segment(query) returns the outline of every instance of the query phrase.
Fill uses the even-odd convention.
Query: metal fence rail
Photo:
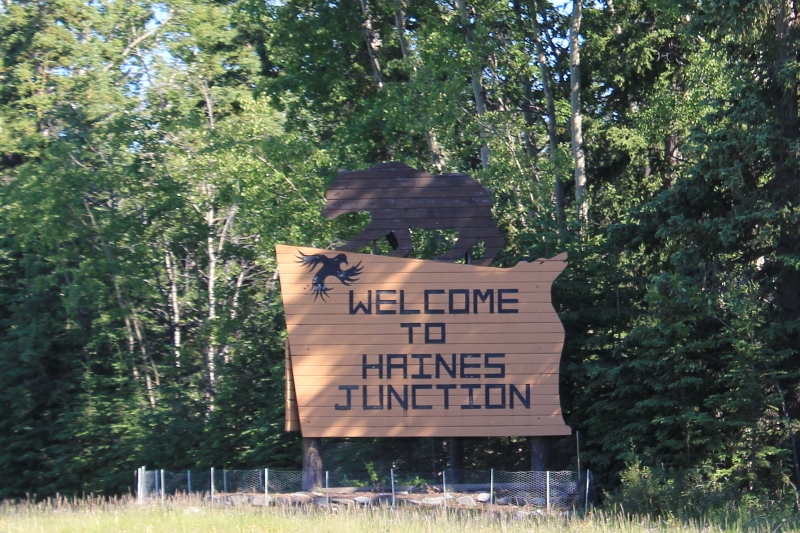
[[[490,505],[511,505],[541,508],[586,508],[593,497],[593,482],[591,472],[553,471],[532,471],[512,472],[497,470],[447,470],[437,473],[413,473],[391,469],[387,473],[365,472],[356,473],[324,472],[325,486],[317,489],[328,494],[339,492],[344,487],[391,495],[391,502],[395,502],[398,494],[442,493],[446,505],[448,496],[457,493],[482,493]],[[262,495],[264,504],[270,503],[270,495],[301,493],[303,476],[301,471],[211,469],[206,471],[171,472],[164,470],[149,470],[142,466],[137,472],[137,497],[141,500],[149,498],[164,498],[168,495],[182,494],[199,494],[214,498],[233,495]]]

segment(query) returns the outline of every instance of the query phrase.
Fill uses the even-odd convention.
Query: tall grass
[[[594,511],[583,516],[574,513],[558,512],[547,516],[526,510],[504,509],[500,512],[434,508],[342,508],[334,512],[312,507],[260,507],[219,505],[200,498],[180,497],[140,504],[129,498],[105,499],[97,498],[75,499],[56,498],[40,502],[29,501],[0,503],[0,532],[5,533],[232,533],[270,532],[283,533],[492,533],[615,532],[630,533],[670,531],[692,531],[769,532],[798,530],[797,524],[785,518],[748,515],[734,512],[709,520],[684,521],[676,518],[653,519],[647,516],[631,515],[619,509],[612,512]]]

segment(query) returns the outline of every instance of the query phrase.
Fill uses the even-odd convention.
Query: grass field
[[[318,508],[283,507],[211,506],[206,500],[182,498],[165,502],[139,504],[128,498],[107,501],[99,499],[67,500],[62,498],[38,503],[24,502],[0,504],[0,533],[253,533],[258,532],[297,533],[449,533],[458,532],[479,533],[624,532],[696,531],[700,532],[723,531],[738,532],[742,531],[775,532],[797,531],[797,524],[782,518],[731,513],[728,517],[709,521],[655,520],[648,517],[630,516],[621,511],[613,512],[593,511],[584,516],[562,512],[547,516],[531,513],[524,515],[513,512],[496,513],[435,508],[402,508],[342,509],[334,513]]]

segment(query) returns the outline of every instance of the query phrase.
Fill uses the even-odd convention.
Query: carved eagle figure
[[[305,255],[298,250],[299,255],[296,262],[307,266],[309,272],[313,272],[318,265],[322,266],[312,279],[312,288],[315,296],[314,301],[319,297],[324,301],[329,292],[332,288],[325,286],[326,278],[333,276],[346,286],[358,280],[357,276],[362,272],[361,262],[351,267],[344,270],[340,267],[343,262],[347,266],[348,262],[345,254],[339,254],[332,258],[326,256],[322,254]]]

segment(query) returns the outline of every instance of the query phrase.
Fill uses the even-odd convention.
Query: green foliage
[[[782,513],[791,512],[793,499],[788,493],[782,502],[771,501],[761,495],[742,492],[725,474],[711,467],[683,469],[644,466],[636,460],[620,473],[620,486],[606,496],[608,504],[627,513],[638,514],[651,514],[664,517],[674,517],[683,520],[699,519],[730,520],[736,516],[772,513],[776,516]]]
[[[283,433],[283,318],[273,250],[277,243],[334,248],[362,229],[368,215],[356,212],[329,222],[319,217],[326,187],[341,169],[359,169],[390,159],[437,172],[467,172],[488,188],[507,245],[495,263],[502,267],[568,250],[570,265],[554,285],[553,298],[566,329],[561,395],[568,422],[582,433],[583,456],[616,503],[668,514],[699,514],[725,496],[742,503],[789,499],[800,475],[794,435],[800,416],[800,366],[796,363],[800,328],[800,241],[797,29],[784,2],[677,2],[629,0],[586,5],[582,29],[582,111],[590,193],[590,224],[569,218],[561,234],[553,203],[557,175],[572,198],[566,13],[549,2],[479,0],[466,5],[466,17],[452,4],[378,0],[353,3],[296,0],[280,3],[186,0],[152,3],[9,1],[0,5],[0,451],[1,496],[125,492],[135,468],[298,467],[299,435]],[[447,462],[445,444],[431,439],[329,440],[331,461],[355,470],[387,461],[408,472],[443,469]],[[527,439],[466,439],[467,467],[525,469],[530,462]],[[433,258],[453,242],[454,231],[413,231],[416,257]],[[535,57],[540,39],[556,106],[554,154],[549,139],[543,75]],[[560,465],[572,463],[571,441],[550,452]],[[484,144],[490,156],[485,169],[480,156]]]

